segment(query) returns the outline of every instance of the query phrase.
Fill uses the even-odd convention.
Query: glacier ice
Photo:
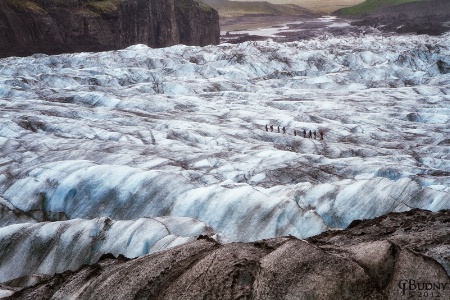
[[[247,241],[290,234],[304,238],[331,228],[344,228],[354,219],[371,218],[390,212],[419,208],[437,211],[450,208],[450,75],[439,66],[450,63],[450,38],[449,34],[438,37],[370,35],[320,38],[288,43],[265,41],[202,47],[175,46],[159,49],[138,45],[117,51],[49,56],[40,54],[22,58],[11,57],[0,60],[0,226],[30,226],[48,221],[63,222],[79,219],[109,218],[120,221],[167,216],[195,218],[207,224],[231,241]],[[325,130],[325,140],[303,138],[303,130]],[[288,128],[286,134],[277,133],[277,126]],[[274,124],[274,132],[265,130],[265,124]],[[293,129],[301,134],[294,137]]]
[[[37,274],[51,275],[69,270],[74,271],[83,265],[96,263],[103,254],[110,253],[116,256],[121,255],[132,258],[169,248],[195,240],[199,234],[213,236],[220,240],[221,236],[216,234],[212,228],[204,223],[194,219],[183,217],[168,217],[142,218],[135,220],[129,220],[115,221],[105,217],[88,220],[74,219],[66,221],[46,222],[41,222],[37,224],[24,223],[12,225],[0,228],[0,252],[2,256],[0,263],[0,283],[23,277],[20,283],[24,285],[33,283],[35,279],[27,276]]]

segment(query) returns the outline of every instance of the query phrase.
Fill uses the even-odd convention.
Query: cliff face
[[[29,55],[35,53],[55,54],[64,52],[101,51],[118,49],[140,43],[153,47],[163,47],[181,43],[189,45],[197,45],[218,44],[220,32],[218,15],[216,11],[194,0],[63,0],[5,0],[0,2],[0,57]]]
[[[203,3],[194,1],[194,5],[192,5],[193,0],[176,0],[176,4],[175,8],[177,25],[179,30],[180,40],[181,43],[187,45],[198,45],[202,46],[210,44],[219,44],[220,38],[219,18],[217,12]]]

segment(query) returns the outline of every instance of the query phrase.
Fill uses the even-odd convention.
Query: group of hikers
[[[309,130],[308,134],[306,130],[307,129],[303,129],[303,137],[306,138],[312,138],[314,135],[314,139],[318,138],[317,137],[317,133],[315,129],[314,131]],[[273,125],[270,125],[270,126],[266,124],[265,126],[265,130],[268,131],[273,132],[274,130]],[[324,135],[324,131],[323,129],[319,129],[319,132],[320,140],[323,140]],[[301,136],[301,131],[293,130],[294,136]],[[284,127],[282,127],[282,133],[285,134],[286,134],[286,128]],[[280,126],[277,126],[277,132],[280,133]]]

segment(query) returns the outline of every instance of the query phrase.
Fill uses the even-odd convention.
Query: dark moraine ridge
[[[90,51],[103,51],[120,49],[135,44],[145,44],[151,47],[163,47],[180,44],[203,46],[210,44],[218,44],[220,39],[219,17],[217,11],[196,0],[44,0],[1,0],[0,5],[0,57],[15,56],[25,56],[37,53],[53,54]]]
[[[222,245],[206,236],[200,236],[196,241],[135,259],[116,258],[106,254],[96,265],[85,266],[74,272],[68,271],[36,285],[13,294],[10,299],[102,299],[295,299],[419,299],[427,292],[428,298],[432,294],[440,299],[450,299],[449,261],[450,253],[450,211],[433,212],[416,209],[408,212],[392,213],[372,220],[354,221],[347,230],[332,231],[304,240],[293,237],[284,237],[248,243],[232,243]]]

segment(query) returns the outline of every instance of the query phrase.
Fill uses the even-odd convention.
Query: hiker
[[[277,132],[280,133],[280,126],[278,126]]]
[[[320,140],[323,140],[324,133],[323,129],[321,129],[319,130]]]
[[[294,132],[294,136],[298,135],[297,134],[295,129]]]
[[[273,125],[270,125],[270,131],[273,132]]]
[[[314,137],[315,140],[317,136],[316,131],[315,130],[313,133]]]
[[[312,132],[313,131],[309,130],[309,138],[312,138]]]
[[[282,129],[283,130],[283,134],[287,133],[286,132],[286,130],[284,126]]]
[[[304,128],[303,133],[305,139],[306,137],[306,130]]]
[[[266,123],[265,128],[265,130],[268,131],[268,125]]]

